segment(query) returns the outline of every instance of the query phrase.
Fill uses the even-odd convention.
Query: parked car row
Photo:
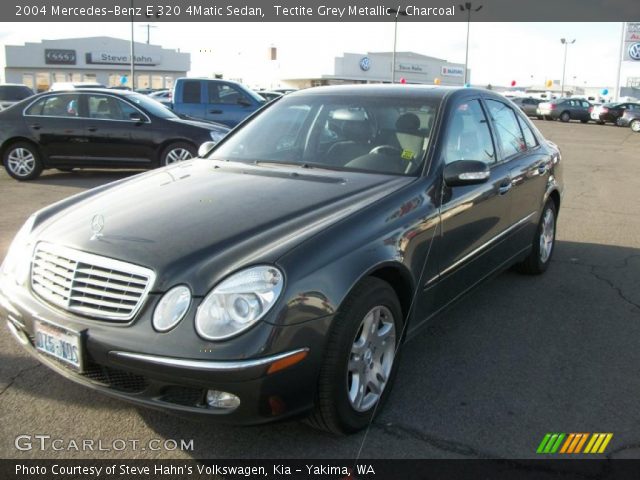
[[[587,100],[579,98],[559,98],[552,101],[545,101],[534,98],[517,97],[511,99],[526,115],[540,119],[553,120],[559,120],[563,122],[568,122],[572,120],[577,120],[583,123],[593,121],[601,125],[611,123],[625,127],[629,127],[635,132],[640,132],[640,104],[631,102],[608,103],[601,105],[592,103]]]

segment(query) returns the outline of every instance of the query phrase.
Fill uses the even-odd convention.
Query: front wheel
[[[570,121],[571,117],[569,113],[570,112],[563,112],[559,117],[561,121],[565,123]]]
[[[528,257],[523,261],[516,265],[516,269],[522,273],[535,275],[544,273],[547,269],[551,259],[555,243],[557,210],[553,200],[548,200],[543,210],[533,242],[531,251]]]
[[[185,142],[175,142],[166,147],[160,155],[160,165],[165,166],[190,159],[196,157],[196,150],[194,146]]]
[[[43,167],[39,152],[36,146],[27,142],[18,142],[9,146],[5,151],[3,157],[3,163],[8,174],[15,179],[21,181],[31,180],[36,178],[41,174]]]
[[[640,133],[640,120],[633,120],[630,124],[630,126],[631,130],[637,133]]]
[[[380,409],[390,390],[397,370],[398,360],[398,346],[401,339],[403,319],[402,312],[397,296],[388,283],[376,278],[368,277],[358,284],[346,300],[334,320],[318,382],[318,391],[315,408],[308,420],[312,426],[335,434],[353,433],[366,427]]]

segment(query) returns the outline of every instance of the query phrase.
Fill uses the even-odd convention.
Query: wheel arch
[[[5,154],[10,146],[14,144],[23,142],[31,144],[36,150],[39,156],[41,161],[46,164],[46,159],[39,145],[31,139],[23,136],[16,137],[12,137],[6,140],[0,147],[0,163],[4,166],[4,160]]]

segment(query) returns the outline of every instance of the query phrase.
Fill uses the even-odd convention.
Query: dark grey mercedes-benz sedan
[[[78,383],[142,405],[238,423],[258,423],[306,414],[313,425],[334,432],[353,432],[365,427],[389,393],[399,362],[400,345],[426,322],[491,274],[514,265],[525,274],[545,272],[552,256],[562,189],[560,153],[509,100],[492,92],[465,88],[390,85],[325,87],[300,91],[275,100],[240,125],[209,152],[207,158],[182,162],[78,194],[34,213],[16,235],[0,273],[0,314],[19,343],[51,369]]]

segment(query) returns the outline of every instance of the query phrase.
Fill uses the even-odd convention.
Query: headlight
[[[187,311],[191,302],[191,294],[189,288],[181,285],[177,286],[166,292],[158,303],[155,309],[152,322],[155,329],[160,332],[165,332],[171,329],[183,318]]]
[[[224,138],[226,134],[218,131],[213,131],[213,130],[209,132],[212,140],[213,141],[217,143]]]
[[[0,269],[3,274],[12,276],[14,280],[17,284],[23,284],[26,280],[29,270],[33,245],[29,243],[29,236],[33,228],[36,216],[32,215],[19,230],[13,240],[10,246],[7,254]]]
[[[208,340],[222,340],[237,334],[249,328],[263,317],[277,301],[283,289],[283,275],[277,268],[269,266],[257,266],[239,272],[231,276],[222,282],[210,292],[199,307],[196,316],[196,329],[199,335]]]

